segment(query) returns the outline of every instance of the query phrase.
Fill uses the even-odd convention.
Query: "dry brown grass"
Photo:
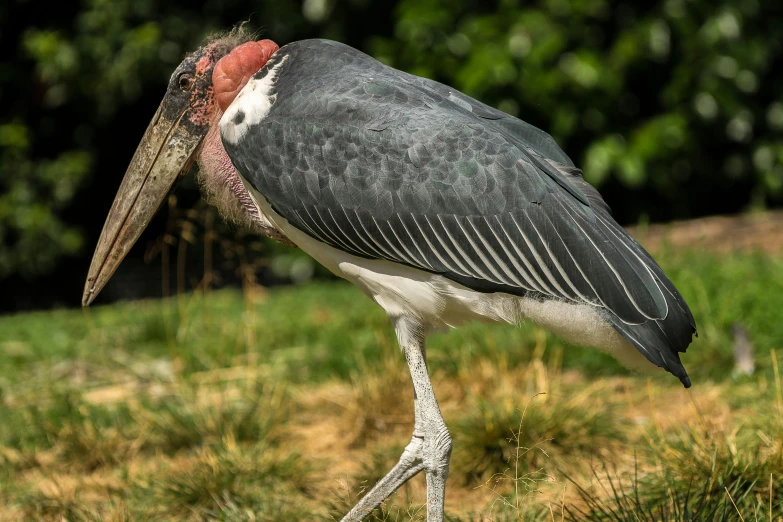
[[[130,404],[127,424],[103,425],[86,413],[50,436],[57,440],[52,448],[25,453],[5,447],[5,462],[14,466],[19,494],[0,511],[4,520],[22,516],[51,520],[137,520],[146,516],[185,519],[219,513],[238,517],[248,505],[286,520],[345,507],[393,465],[411,433],[411,406],[403,394],[409,389],[407,371],[392,351],[379,367],[362,369],[363,379],[290,387],[288,393],[275,386],[258,387],[250,368],[237,367],[201,373],[185,382],[179,379],[130,402],[123,393],[89,391],[90,406],[111,407],[111,398],[121,397],[123,406]],[[539,358],[527,367],[509,367],[501,361],[478,360],[470,372],[448,377],[436,374],[436,389],[443,390],[442,408],[456,440],[447,509],[454,513],[494,514],[492,520],[531,520],[567,505],[586,506],[566,477],[597,487],[613,479],[628,486],[630,471],[651,477],[661,469],[678,469],[679,476],[703,471],[713,458],[736,465],[749,461],[743,454],[752,404],[739,408],[726,404],[725,395],[758,397],[757,383],[704,385],[693,391],[640,385],[637,377],[619,377],[591,383],[578,373],[560,371],[557,363],[546,365]],[[382,520],[418,520],[425,491],[421,477],[402,489],[377,516]],[[767,464],[779,457],[783,431],[774,431],[775,424],[763,423],[750,434],[764,441],[762,455]],[[273,502],[280,494],[296,499],[294,511]],[[592,476],[592,469],[610,462],[611,477]],[[274,433],[246,415],[249,410],[253,416],[274,420]],[[172,401],[169,408],[159,409],[160,401]],[[264,408],[247,406],[263,401]],[[691,461],[693,470],[680,465]]]

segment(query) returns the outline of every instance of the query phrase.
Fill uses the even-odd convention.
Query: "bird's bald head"
[[[253,74],[263,67],[270,57],[279,47],[271,40],[252,41],[252,35],[242,30],[235,30],[223,36],[210,38],[205,45],[187,56],[172,74],[169,83],[168,94],[181,98],[180,104],[185,103],[191,107],[189,117],[193,124],[201,126],[209,125],[213,122],[217,109],[224,111]]]
[[[87,306],[104,286],[148,224],[179,176],[188,172],[199,156],[215,156],[218,166],[224,164],[233,170],[216,133],[209,134],[222,113],[221,107],[227,107],[250,77],[261,68],[277,49],[277,45],[268,40],[253,42],[250,34],[240,28],[221,37],[212,38],[203,46],[185,58],[171,76],[165,96],[140,142],[127,170],[108,216],[95,251],[85,287],[82,303]],[[228,179],[224,176],[218,180],[225,185]],[[213,145],[211,151],[204,143]],[[215,139],[204,139],[211,135]]]

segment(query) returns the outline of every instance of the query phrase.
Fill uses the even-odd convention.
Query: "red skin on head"
[[[221,111],[225,111],[252,76],[264,66],[271,56],[280,47],[269,39],[256,42],[248,42],[235,48],[227,55],[218,61],[213,70],[213,85],[216,101]]]

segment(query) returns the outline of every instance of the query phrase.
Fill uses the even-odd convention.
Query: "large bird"
[[[688,387],[691,383],[679,359],[696,333],[694,320],[684,300],[651,256],[613,220],[608,205],[547,133],[442,84],[393,69],[348,46],[328,40],[297,41],[280,48],[270,40],[255,41],[240,30],[209,41],[180,64],[172,76],[167,91],[132,160],[108,216],[90,267],[82,304],[91,303],[151,219],[178,176],[197,162],[203,190],[228,218],[245,222],[272,237],[298,246],[338,276],[353,282],[388,313],[410,369],[414,388],[415,431],[397,464],[342,520],[361,520],[413,475],[426,472],[428,521],[442,521],[452,442],[428,377],[424,341],[429,332],[475,320],[518,323],[529,319],[576,343],[601,348],[631,367],[664,367]]]

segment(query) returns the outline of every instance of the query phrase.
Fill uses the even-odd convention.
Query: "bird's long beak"
[[[199,127],[188,121],[192,109],[189,105],[179,110],[166,96],[161,104],[146,131],[130,163],[105,223],[91,263],[81,304],[88,307],[111,277],[128,252],[148,225],[181,172],[186,172],[192,164],[204,134]]]

